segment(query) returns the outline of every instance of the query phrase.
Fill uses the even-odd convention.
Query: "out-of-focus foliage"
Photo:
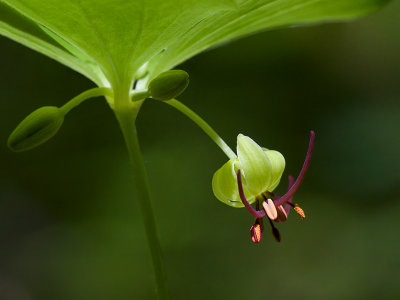
[[[238,132],[251,136],[260,144],[279,150],[285,157],[287,165],[285,175],[298,173],[304,158],[310,128],[317,132],[315,152],[309,172],[295,199],[306,211],[307,219],[303,221],[293,218],[281,225],[282,243],[278,245],[266,232],[260,245],[252,245],[248,231],[253,220],[244,209],[231,209],[214,198],[211,187],[212,174],[227,160],[224,154],[193,124],[169,106],[157,101],[146,102],[139,116],[138,126],[153,190],[154,202],[173,299],[264,299],[268,296],[277,299],[394,299],[399,297],[400,242],[397,237],[400,226],[400,158],[400,84],[400,5],[395,1],[382,11],[353,23],[280,30],[259,35],[205,53],[180,66],[191,74],[191,84],[180,99],[209,121],[234,148]],[[93,84],[68,69],[9,40],[1,39],[3,60],[0,72],[1,107],[0,130],[0,256],[0,298],[5,299],[87,299],[152,299],[154,289],[145,238],[133,190],[131,170],[117,122],[105,102],[89,101],[68,115],[58,135],[43,146],[27,153],[15,154],[6,148],[7,137],[16,124],[37,107],[45,105],[60,105]],[[287,182],[284,176],[276,193],[283,193]]]

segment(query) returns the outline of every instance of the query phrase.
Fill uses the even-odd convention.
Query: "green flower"
[[[244,192],[249,203],[255,202],[257,197],[264,193],[271,192],[278,186],[285,167],[285,160],[283,156],[280,152],[273,150],[269,150],[261,147],[249,137],[239,134],[237,138],[237,157],[231,159],[220,168],[213,176],[212,185],[215,196],[222,202],[233,207],[244,207],[239,194],[237,179],[237,171],[242,169],[243,184]]]
[[[248,211],[256,220],[250,230],[251,240],[255,243],[261,242],[261,234],[264,228],[263,223],[263,218],[266,217],[271,226],[271,232],[276,241],[281,242],[281,237],[280,232],[275,226],[273,221],[278,223],[286,221],[292,207],[302,220],[305,218],[304,211],[297,205],[292,203],[293,196],[299,187],[309,166],[313,149],[315,137],[314,131],[311,131],[309,145],[305,160],[299,175],[295,181],[292,176],[289,176],[289,187],[287,192],[281,197],[271,192],[278,186],[285,167],[285,162],[284,158],[278,151],[262,148],[250,138],[240,134],[237,139],[237,157],[232,158],[218,170],[213,176],[212,185],[215,196],[221,201],[226,204],[233,207],[245,207]],[[256,209],[250,205],[255,202]]]

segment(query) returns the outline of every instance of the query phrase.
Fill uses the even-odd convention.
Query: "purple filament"
[[[314,131],[310,131],[310,139],[306,157],[299,175],[294,183],[285,195],[284,195],[280,198],[274,201],[275,206],[278,206],[283,204],[293,197],[293,196],[301,184],[308,169],[310,163],[313,150],[315,137],[315,133]]]
[[[266,214],[264,210],[262,210],[258,211],[251,206],[247,200],[244,194],[242,182],[241,173],[240,168],[237,173],[237,178],[239,193],[242,202],[250,214],[251,214],[256,218],[263,218]]]

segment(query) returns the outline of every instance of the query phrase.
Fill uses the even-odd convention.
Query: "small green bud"
[[[64,115],[58,107],[52,106],[44,106],[34,111],[25,118],[14,130],[9,137],[7,144],[12,151],[19,152],[29,150],[45,142],[56,134],[64,120]]]
[[[178,96],[185,90],[189,83],[189,77],[188,73],[182,70],[170,70],[162,73],[150,82],[148,89],[151,98],[158,100],[169,100],[174,98]]]

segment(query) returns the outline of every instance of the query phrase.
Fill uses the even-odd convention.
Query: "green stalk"
[[[136,117],[143,101],[133,103],[129,101],[129,93],[124,93],[121,95],[116,94],[115,103],[115,111],[125,140],[133,170],[134,180],[136,188],[136,193],[140,208],[145,228],[146,235],[154,272],[155,276],[157,297],[162,300],[166,300],[170,299],[168,290],[165,270],[163,261],[161,248],[156,227],[155,219],[151,202],[150,192],[150,188],[137,134],[135,123]]]
[[[74,108],[79,105],[86,100],[92,98],[101,96],[112,97],[113,94],[111,89],[109,88],[103,88],[97,87],[99,88],[93,88],[85,91],[73,98],[61,107],[60,109],[64,114],[64,115]]]
[[[188,117],[200,127],[221,149],[229,158],[229,159],[236,158],[236,154],[232,150],[225,142],[207,122],[205,122],[202,118],[189,108],[177,100],[174,99],[166,101],[162,101],[175,108],[184,114]]]

